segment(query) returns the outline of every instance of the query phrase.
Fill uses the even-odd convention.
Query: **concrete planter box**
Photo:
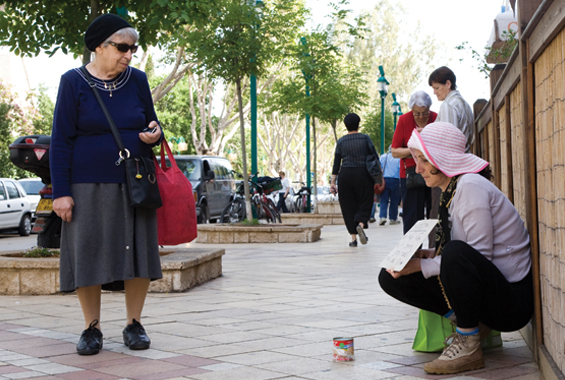
[[[222,275],[222,257],[225,253],[225,249],[211,249],[179,248],[174,247],[163,250],[161,260],[163,279],[151,282],[149,292],[180,292],[215,278]],[[59,258],[33,258],[13,257],[20,252],[13,251],[3,253],[0,257],[0,295],[39,295],[54,294],[59,292]]]
[[[300,213],[289,213],[281,214],[281,216],[283,223],[294,224],[299,224],[306,223],[311,224],[334,225],[343,225],[344,221],[341,212],[338,214],[322,214]]]
[[[225,244],[242,243],[307,243],[319,240],[321,233],[322,225],[318,224],[274,224],[250,226],[240,225],[204,225],[202,224],[198,226],[198,234],[197,243],[204,243]]]
[[[341,210],[340,206],[339,201],[324,201],[322,202],[318,202],[318,213],[321,214],[337,214],[341,215]]]

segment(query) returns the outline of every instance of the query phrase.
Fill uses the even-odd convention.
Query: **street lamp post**
[[[250,77],[250,98],[251,112],[250,116],[251,120],[251,171],[253,174],[258,172],[257,151],[257,79],[255,74],[251,72]],[[255,0],[255,8],[261,17],[261,14],[263,5],[263,1],[259,0]],[[252,180],[256,182],[256,176]],[[252,59],[255,60],[256,56]],[[259,25],[256,26],[258,29]]]
[[[400,110],[400,105],[397,101],[395,93],[392,93],[393,102],[391,106],[391,109],[393,113],[394,117],[394,131],[396,130],[397,122],[397,116],[399,116]]]
[[[381,96],[381,155],[385,150],[385,99],[388,92],[388,86],[390,83],[385,79],[385,75],[384,70],[382,65],[380,64],[379,69],[381,76],[377,81],[377,87],[379,92]]]
[[[312,179],[311,180],[310,145],[310,116],[307,112],[305,116],[306,130],[306,167],[306,184],[308,188],[310,188]],[[306,85],[306,97],[310,97],[310,91],[309,80],[313,77],[302,70],[305,79]],[[307,201],[306,212],[310,213],[310,202],[311,204],[310,193],[307,197]],[[305,37],[301,37],[300,41],[303,46],[307,46],[307,41]],[[309,52],[304,55],[309,55]]]

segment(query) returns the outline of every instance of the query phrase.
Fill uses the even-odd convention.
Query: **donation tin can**
[[[333,360],[337,362],[354,361],[354,338],[346,337],[339,337],[333,339]]]

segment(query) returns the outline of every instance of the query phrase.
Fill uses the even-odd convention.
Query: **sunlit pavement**
[[[152,341],[151,350],[131,351],[123,345],[121,334],[125,316],[123,293],[103,293],[102,327],[105,339],[102,353],[92,356],[80,356],[75,353],[75,345],[84,326],[78,300],[74,294],[47,296],[0,296],[0,379],[219,379],[223,380],[296,379],[444,379],[542,379],[532,355],[519,333],[503,334],[504,347],[485,352],[485,369],[449,376],[427,376],[421,367],[438,355],[414,352],[411,347],[417,324],[417,310],[393,300],[381,290],[376,280],[380,262],[402,235],[402,225],[382,226],[371,224],[367,234],[369,243],[351,249],[348,245],[349,237],[344,226],[324,226],[321,241],[313,243],[224,245],[223,276],[185,293],[149,294],[142,320]],[[333,337],[355,337],[355,362],[332,363],[332,341]],[[22,249],[23,244],[35,245],[34,238],[14,237],[0,237],[0,250]],[[193,243],[189,246],[220,246]]]

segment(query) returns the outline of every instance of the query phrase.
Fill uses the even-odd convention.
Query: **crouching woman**
[[[442,191],[440,202],[439,223],[435,250],[419,250],[401,271],[382,270],[379,275],[379,281],[383,290],[394,298],[416,307],[442,315],[455,321],[457,327],[451,343],[436,360],[425,364],[424,371],[434,374],[451,374],[484,367],[480,338],[491,329],[507,332],[518,330],[527,324],[533,313],[533,295],[529,235],[517,211],[512,204],[490,180],[490,170],[487,162],[472,154],[465,154],[465,135],[450,123],[438,122],[430,124],[420,133],[414,131],[408,143],[417,164],[417,172],[423,176],[428,187],[440,187]]]

